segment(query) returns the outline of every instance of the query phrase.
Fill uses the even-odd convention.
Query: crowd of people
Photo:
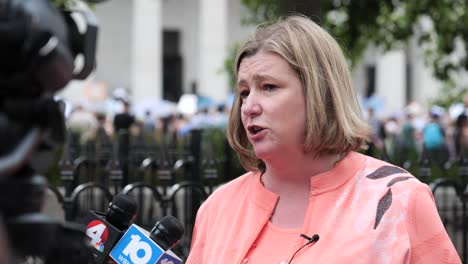
[[[371,137],[365,153],[374,156],[382,156],[382,152],[400,165],[406,160],[411,159],[411,154],[419,157],[424,153],[428,157],[441,163],[459,159],[468,147],[468,95],[464,98],[463,109],[458,104],[458,111],[454,114],[437,106],[424,107],[416,102],[409,104],[397,114],[382,116],[372,107],[362,107],[367,121],[372,129]],[[111,137],[122,129],[128,130],[133,134],[143,133],[148,134],[161,134],[168,133],[183,136],[195,128],[213,128],[226,129],[230,109],[224,105],[211,108],[203,108],[193,115],[189,116],[174,112],[164,116],[155,116],[148,109],[143,117],[137,118],[132,112],[131,104],[127,101],[122,101],[122,111],[110,115],[106,113],[89,111],[78,104],[67,118],[68,129],[81,135],[82,142],[94,138],[101,133]]]
[[[193,129],[216,128],[224,130],[226,128],[229,109],[224,105],[219,105],[212,108],[202,108],[196,113],[190,116],[181,114],[176,112],[162,116],[156,116],[149,111],[146,111],[143,117],[137,117],[132,111],[132,107],[130,102],[121,100],[122,111],[110,114],[97,111],[88,110],[79,105],[75,106],[73,110],[67,118],[67,128],[71,131],[80,135],[81,144],[100,135],[104,134],[107,136],[112,137],[122,130],[128,131],[133,135],[137,135],[142,133],[147,135],[176,134],[183,137]]]
[[[375,156],[379,156],[375,153],[385,153],[391,160],[397,162],[400,166],[406,160],[411,159],[411,154],[422,158],[422,155],[440,164],[444,164],[448,161],[454,161],[465,155],[468,145],[468,94],[462,102],[456,103],[450,110],[446,110],[441,107],[435,105],[424,108],[416,102],[413,102],[408,105],[398,114],[391,115],[386,117],[379,117],[372,107],[366,108],[366,115],[368,123],[372,126],[372,132],[371,141],[366,153]]]

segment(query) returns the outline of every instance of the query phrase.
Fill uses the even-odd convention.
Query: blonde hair
[[[280,55],[298,75],[302,84],[305,101],[306,126],[304,145],[304,151],[313,153],[317,156],[324,154],[336,154],[359,149],[364,146],[369,134],[370,128],[362,116],[361,110],[355,93],[352,84],[351,74],[342,51],[336,41],[324,30],[310,19],[300,16],[290,16],[275,23],[260,25],[250,40],[245,43],[239,50],[235,65],[235,72],[236,80],[241,61],[245,58],[256,54],[261,51],[274,53]],[[242,165],[248,170],[264,170],[264,163],[256,157],[249,141],[241,120],[241,98],[236,95],[230,116],[227,135],[230,145],[238,154]]]

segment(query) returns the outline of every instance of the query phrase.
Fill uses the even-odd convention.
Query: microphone
[[[317,242],[320,238],[318,234],[315,234],[311,237],[308,236],[304,234],[300,234],[300,238],[301,237],[305,239],[309,241],[308,242],[302,246],[297,250],[295,252],[290,259],[288,263],[289,264],[290,264],[298,252],[304,248],[305,247],[313,243]]]
[[[315,242],[317,242],[319,239],[320,238],[318,234],[315,234],[311,237],[308,236],[304,234],[300,234],[300,238],[301,237],[305,239],[309,241],[308,242],[309,244]]]
[[[133,222],[136,216],[138,206],[133,198],[127,195],[121,194],[117,194],[114,198],[110,204],[105,218],[107,221],[120,230],[124,230],[128,228]]]
[[[125,232],[128,227],[132,224],[136,216],[137,209],[138,207],[135,200],[130,196],[123,194],[117,194],[109,205],[107,212],[105,213],[90,210],[85,217],[83,222],[86,227],[86,234],[94,256],[96,263],[105,263],[109,253]]]
[[[169,250],[176,246],[180,241],[184,233],[184,227],[175,217],[171,216],[166,216],[156,223],[154,227],[150,233],[150,238],[155,242],[162,248],[165,250]]]
[[[165,216],[155,224],[154,228],[149,232],[134,224],[129,228],[112,250],[109,255],[113,261],[107,263],[128,264],[163,264],[167,263],[176,264],[181,264],[182,260],[170,250],[179,243],[180,240],[184,233],[184,227],[177,219],[172,216]]]

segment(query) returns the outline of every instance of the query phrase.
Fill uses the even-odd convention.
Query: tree
[[[60,8],[68,6],[72,3],[72,0],[51,0],[51,1],[56,7],[60,7]]]
[[[267,20],[271,20],[295,12],[305,14],[320,24],[337,39],[348,57],[352,65],[358,63],[367,47],[373,45],[381,47],[386,51],[391,49],[404,47],[411,38],[416,38],[419,47],[423,49],[426,65],[432,69],[435,77],[443,82],[445,89],[445,96],[447,91],[458,94],[464,93],[466,88],[456,87],[455,77],[468,69],[468,61],[466,53],[468,41],[468,15],[466,11],[468,0],[323,0],[308,1],[302,0],[242,0],[242,3],[252,11],[244,21],[248,23],[257,23]],[[459,55],[453,56],[456,51]]]

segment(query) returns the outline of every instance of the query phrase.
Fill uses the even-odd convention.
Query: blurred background
[[[233,88],[230,63],[237,45],[247,39],[256,24],[294,11],[309,15],[333,34],[341,44],[353,68],[355,86],[364,103],[370,98],[375,98],[371,104],[376,104],[380,115],[384,116],[399,112],[411,102],[415,101],[427,107],[432,101],[447,106],[450,102],[442,102],[440,97],[455,100],[453,92],[459,94],[467,85],[467,78],[463,71],[467,66],[465,41],[467,37],[466,20],[466,0],[438,1],[339,1],[333,0],[317,1],[247,0],[111,0],[95,6],[94,10],[99,18],[100,30],[97,58],[98,64],[94,75],[84,82],[72,82],[62,95],[76,105],[80,103],[101,110],[111,111],[106,101],[122,90],[128,93],[134,106],[149,98],[177,103],[183,94],[188,93],[209,97],[213,103],[225,103]]]
[[[296,12],[305,14],[327,29],[340,43],[352,69],[354,84],[365,116],[373,128],[372,140],[364,153],[378,157],[405,168],[431,186],[442,218],[462,258],[467,261],[467,197],[468,157],[464,154],[468,143],[468,59],[467,55],[468,29],[467,0],[324,0],[320,1],[282,0],[111,0],[95,5],[93,9],[99,20],[99,33],[96,71],[85,81],[73,81],[56,96],[66,102],[68,140],[56,157],[57,162],[46,174],[50,183],[50,201],[47,208],[55,217],[76,221],[89,209],[104,209],[113,195],[120,191],[136,196],[140,205],[137,224],[150,227],[156,218],[166,214],[173,214],[185,223],[187,234],[178,250],[183,256],[188,254],[191,232],[197,208],[217,186],[240,175],[244,172],[226,141],[225,131],[235,89],[232,71],[236,50],[259,23]]]

